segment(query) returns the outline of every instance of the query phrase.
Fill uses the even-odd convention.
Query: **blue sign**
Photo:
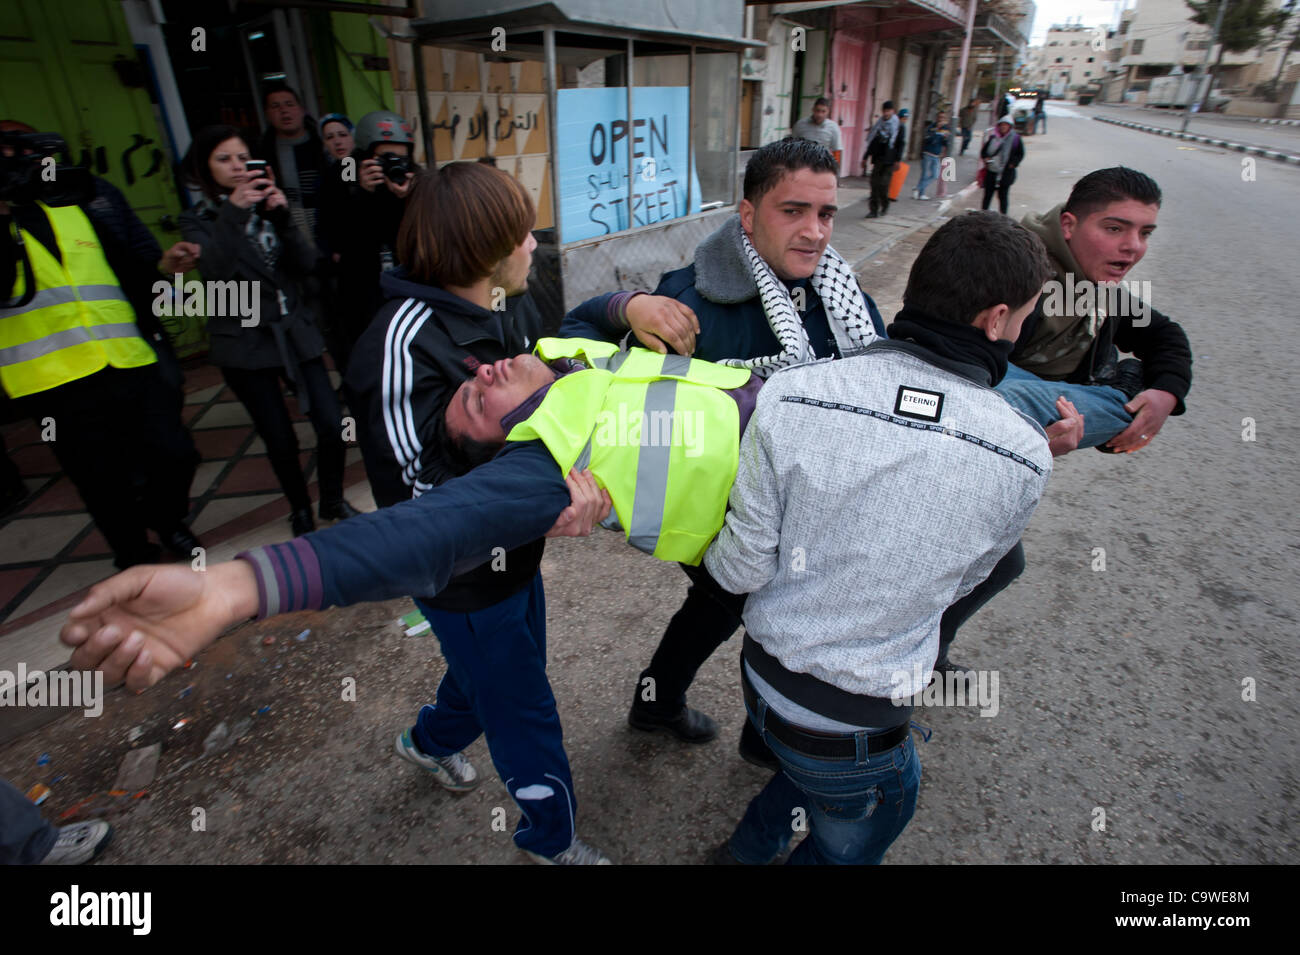
[[[633,87],[633,120],[629,131],[626,88],[563,89],[558,93],[557,126],[561,242],[568,243],[673,219],[699,211],[701,199],[694,164],[688,161],[689,87]],[[634,161],[634,179],[630,205],[627,182],[629,149]],[[689,209],[686,186],[688,171],[692,182]]]

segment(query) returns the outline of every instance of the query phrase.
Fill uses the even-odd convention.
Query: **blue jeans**
[[[797,822],[805,819],[809,834],[791,856],[787,864],[879,864],[885,852],[905,828],[914,813],[922,769],[910,732],[904,742],[889,750],[867,756],[865,732],[845,736],[859,739],[859,758],[832,759],[807,755],[787,747],[763,728],[768,709],[766,701],[758,695],[757,710],[749,709],[749,719],[783,767],[751,802],[729,842],[730,851],[741,864],[768,865],[790,844]]]
[[[1078,446],[1084,448],[1104,444],[1126,429],[1132,421],[1132,416],[1123,408],[1129,399],[1119,390],[1110,386],[1073,384],[1042,379],[1013,365],[1008,365],[1007,373],[996,388],[1010,404],[1036,421],[1045,428],[1060,418],[1054,404],[1058,396],[1065,396],[1084,417],[1084,435]]]
[[[462,750],[484,734],[493,763],[522,814],[513,839],[518,847],[550,858],[570,847],[574,837],[576,798],[554,697],[545,672],[545,604],[540,570],[529,587],[493,606],[469,614],[441,611],[415,600],[439,640],[447,668],[433,706],[423,706],[411,733],[418,748],[429,756],[442,757]]]
[[[1037,113],[1033,115],[1034,123],[1034,132],[1037,133],[1039,124],[1041,123],[1043,132],[1046,133],[1046,114],[1045,113]]]
[[[920,197],[925,197],[927,187],[938,179],[940,160],[940,156],[922,153],[922,170],[917,189]]]
[[[24,794],[5,780],[0,779],[0,865],[25,865],[38,863],[47,856],[57,840],[58,830],[42,818],[40,811]]]

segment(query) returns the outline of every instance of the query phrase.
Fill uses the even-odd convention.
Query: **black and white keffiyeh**
[[[748,359],[727,359],[720,363],[749,369],[757,377],[765,379],[780,369],[816,360],[800,315],[785,285],[757,252],[743,230],[738,230],[744,252],[757,285],[765,316],[782,349],[777,355]],[[827,246],[811,278],[811,285],[822,301],[841,356],[846,357],[859,353],[878,337],[852,270],[834,249]]]

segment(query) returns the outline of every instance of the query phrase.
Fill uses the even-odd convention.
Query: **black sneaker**
[[[667,732],[685,742],[694,743],[704,743],[713,740],[718,735],[718,726],[714,720],[701,712],[685,706],[677,713],[670,717],[666,717],[644,707],[639,707],[634,704],[629,713],[628,722],[631,727],[648,732]]]
[[[161,542],[172,554],[181,559],[188,560],[194,558],[194,549],[202,549],[202,544],[186,524],[182,523],[168,533],[160,533]]]
[[[1135,358],[1128,358],[1119,362],[1113,380],[1107,384],[1121,391],[1131,401],[1144,390],[1142,361]]]
[[[338,501],[329,503],[321,502],[318,508],[318,515],[321,520],[343,520],[357,516],[362,513],[345,500],[341,499]]]
[[[298,537],[315,531],[315,524],[310,507],[293,510],[290,516],[291,529],[294,537]]]

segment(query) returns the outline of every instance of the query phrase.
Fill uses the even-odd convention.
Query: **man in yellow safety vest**
[[[150,527],[173,552],[188,559],[199,544],[184,523],[198,454],[178,415],[175,393],[159,374],[157,353],[140,331],[135,310],[110,260],[109,244],[79,204],[46,204],[23,169],[38,166],[43,156],[22,146],[21,138],[9,133],[0,148],[0,375],[0,387],[23,414],[34,420],[114,553],[118,568],[158,561],[161,550],[146,537]]]

